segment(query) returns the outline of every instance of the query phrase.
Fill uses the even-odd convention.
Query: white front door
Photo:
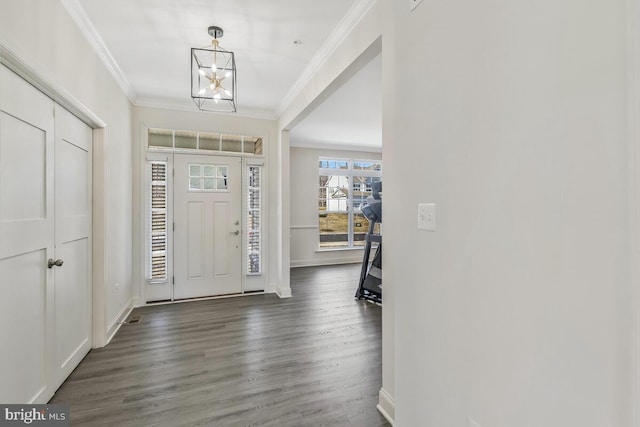
[[[90,239],[91,217],[91,131],[77,119],[59,107],[50,99],[3,66],[0,66],[0,295],[0,343],[0,403],[46,403],[91,347]]]
[[[175,223],[174,238],[174,299],[181,299],[242,293],[241,272],[242,241],[241,228],[241,197],[242,193],[241,172],[241,159],[237,157],[207,156],[176,154],[174,158],[174,219]]]

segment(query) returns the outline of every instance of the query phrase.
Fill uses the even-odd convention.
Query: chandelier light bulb
[[[224,93],[228,96],[231,96],[232,95],[230,91],[226,89],[224,89]]]
[[[206,88],[204,88],[200,90],[199,93],[201,95],[205,94],[206,90]]]
[[[217,65],[214,63],[211,67],[212,72],[215,73],[217,72]]]
[[[231,71],[227,71],[224,75],[225,78],[227,78],[231,77],[232,73]]]
[[[221,97],[220,93],[215,93],[213,97],[216,100],[220,99]]]
[[[200,75],[205,76],[206,74],[204,70],[203,69],[199,69],[198,71]]]

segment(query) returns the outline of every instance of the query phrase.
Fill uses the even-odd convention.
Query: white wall
[[[318,252],[318,176],[318,158],[323,157],[329,157],[355,159],[368,159],[377,160],[381,159],[381,153],[291,147],[290,155],[291,173],[290,197],[291,209],[291,238],[290,242],[292,267],[362,262],[363,249],[351,250],[325,251]]]
[[[263,148],[265,154],[266,190],[267,223],[264,250],[264,266],[268,281],[267,292],[275,292],[277,283],[274,272],[278,266],[276,239],[272,236],[277,216],[277,207],[275,202],[277,195],[277,188],[274,177],[275,169],[271,164],[277,162],[274,158],[277,153],[273,146],[277,139],[275,121],[269,120],[248,118],[234,115],[171,110],[136,106],[133,110],[134,173],[134,252],[135,296],[140,295],[140,289],[145,283],[144,249],[141,244],[145,241],[144,226],[144,214],[145,210],[143,197],[144,173],[143,165],[145,148],[141,142],[142,126],[179,130],[210,131],[264,137]],[[144,299],[139,299],[140,304],[144,304]]]
[[[119,315],[130,306],[132,295],[131,256],[131,105],[116,82],[111,76],[59,1],[45,0],[3,0],[0,6],[0,43],[11,51],[45,78],[68,93],[106,123],[106,142],[104,147],[96,152],[106,152],[106,171],[108,178],[105,197],[106,236],[104,247],[108,267],[105,273],[106,293],[105,323],[112,326]]]
[[[396,421],[399,426],[467,426],[469,415],[482,427],[629,426],[629,342],[630,310],[628,269],[626,127],[626,41],[625,2],[621,0],[541,0],[534,3],[509,0],[441,2],[424,2],[410,15],[406,1],[395,1],[395,77],[392,90],[395,106],[395,138],[384,147],[385,206],[403,205],[405,209],[385,209],[385,284],[396,288]],[[437,232],[417,232],[416,203],[437,202]]]

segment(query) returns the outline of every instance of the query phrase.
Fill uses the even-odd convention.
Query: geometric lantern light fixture
[[[213,38],[211,46],[191,49],[191,96],[200,111],[230,112],[236,112],[236,67],[234,53],[221,48],[218,39],[223,36],[222,28],[215,26],[209,26],[208,32]]]

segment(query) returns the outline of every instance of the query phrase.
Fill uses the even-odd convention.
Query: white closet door
[[[80,121],[5,67],[0,65],[0,340],[0,403],[46,403],[91,348],[91,170],[91,130]],[[60,260],[57,266],[48,261]]]
[[[91,269],[90,256],[91,252],[92,154],[92,136],[91,129],[77,118],[56,104],[55,116],[55,256],[63,262],[62,266],[55,268],[55,296],[54,300],[56,348],[56,365],[59,385],[63,382],[91,348]]]
[[[54,270],[47,268],[47,260],[53,257],[54,227],[54,102],[4,67],[0,66],[0,340],[3,344],[0,353],[0,402],[9,403],[44,402],[55,391],[52,379],[55,378],[50,349],[55,346],[54,334],[53,298]]]

